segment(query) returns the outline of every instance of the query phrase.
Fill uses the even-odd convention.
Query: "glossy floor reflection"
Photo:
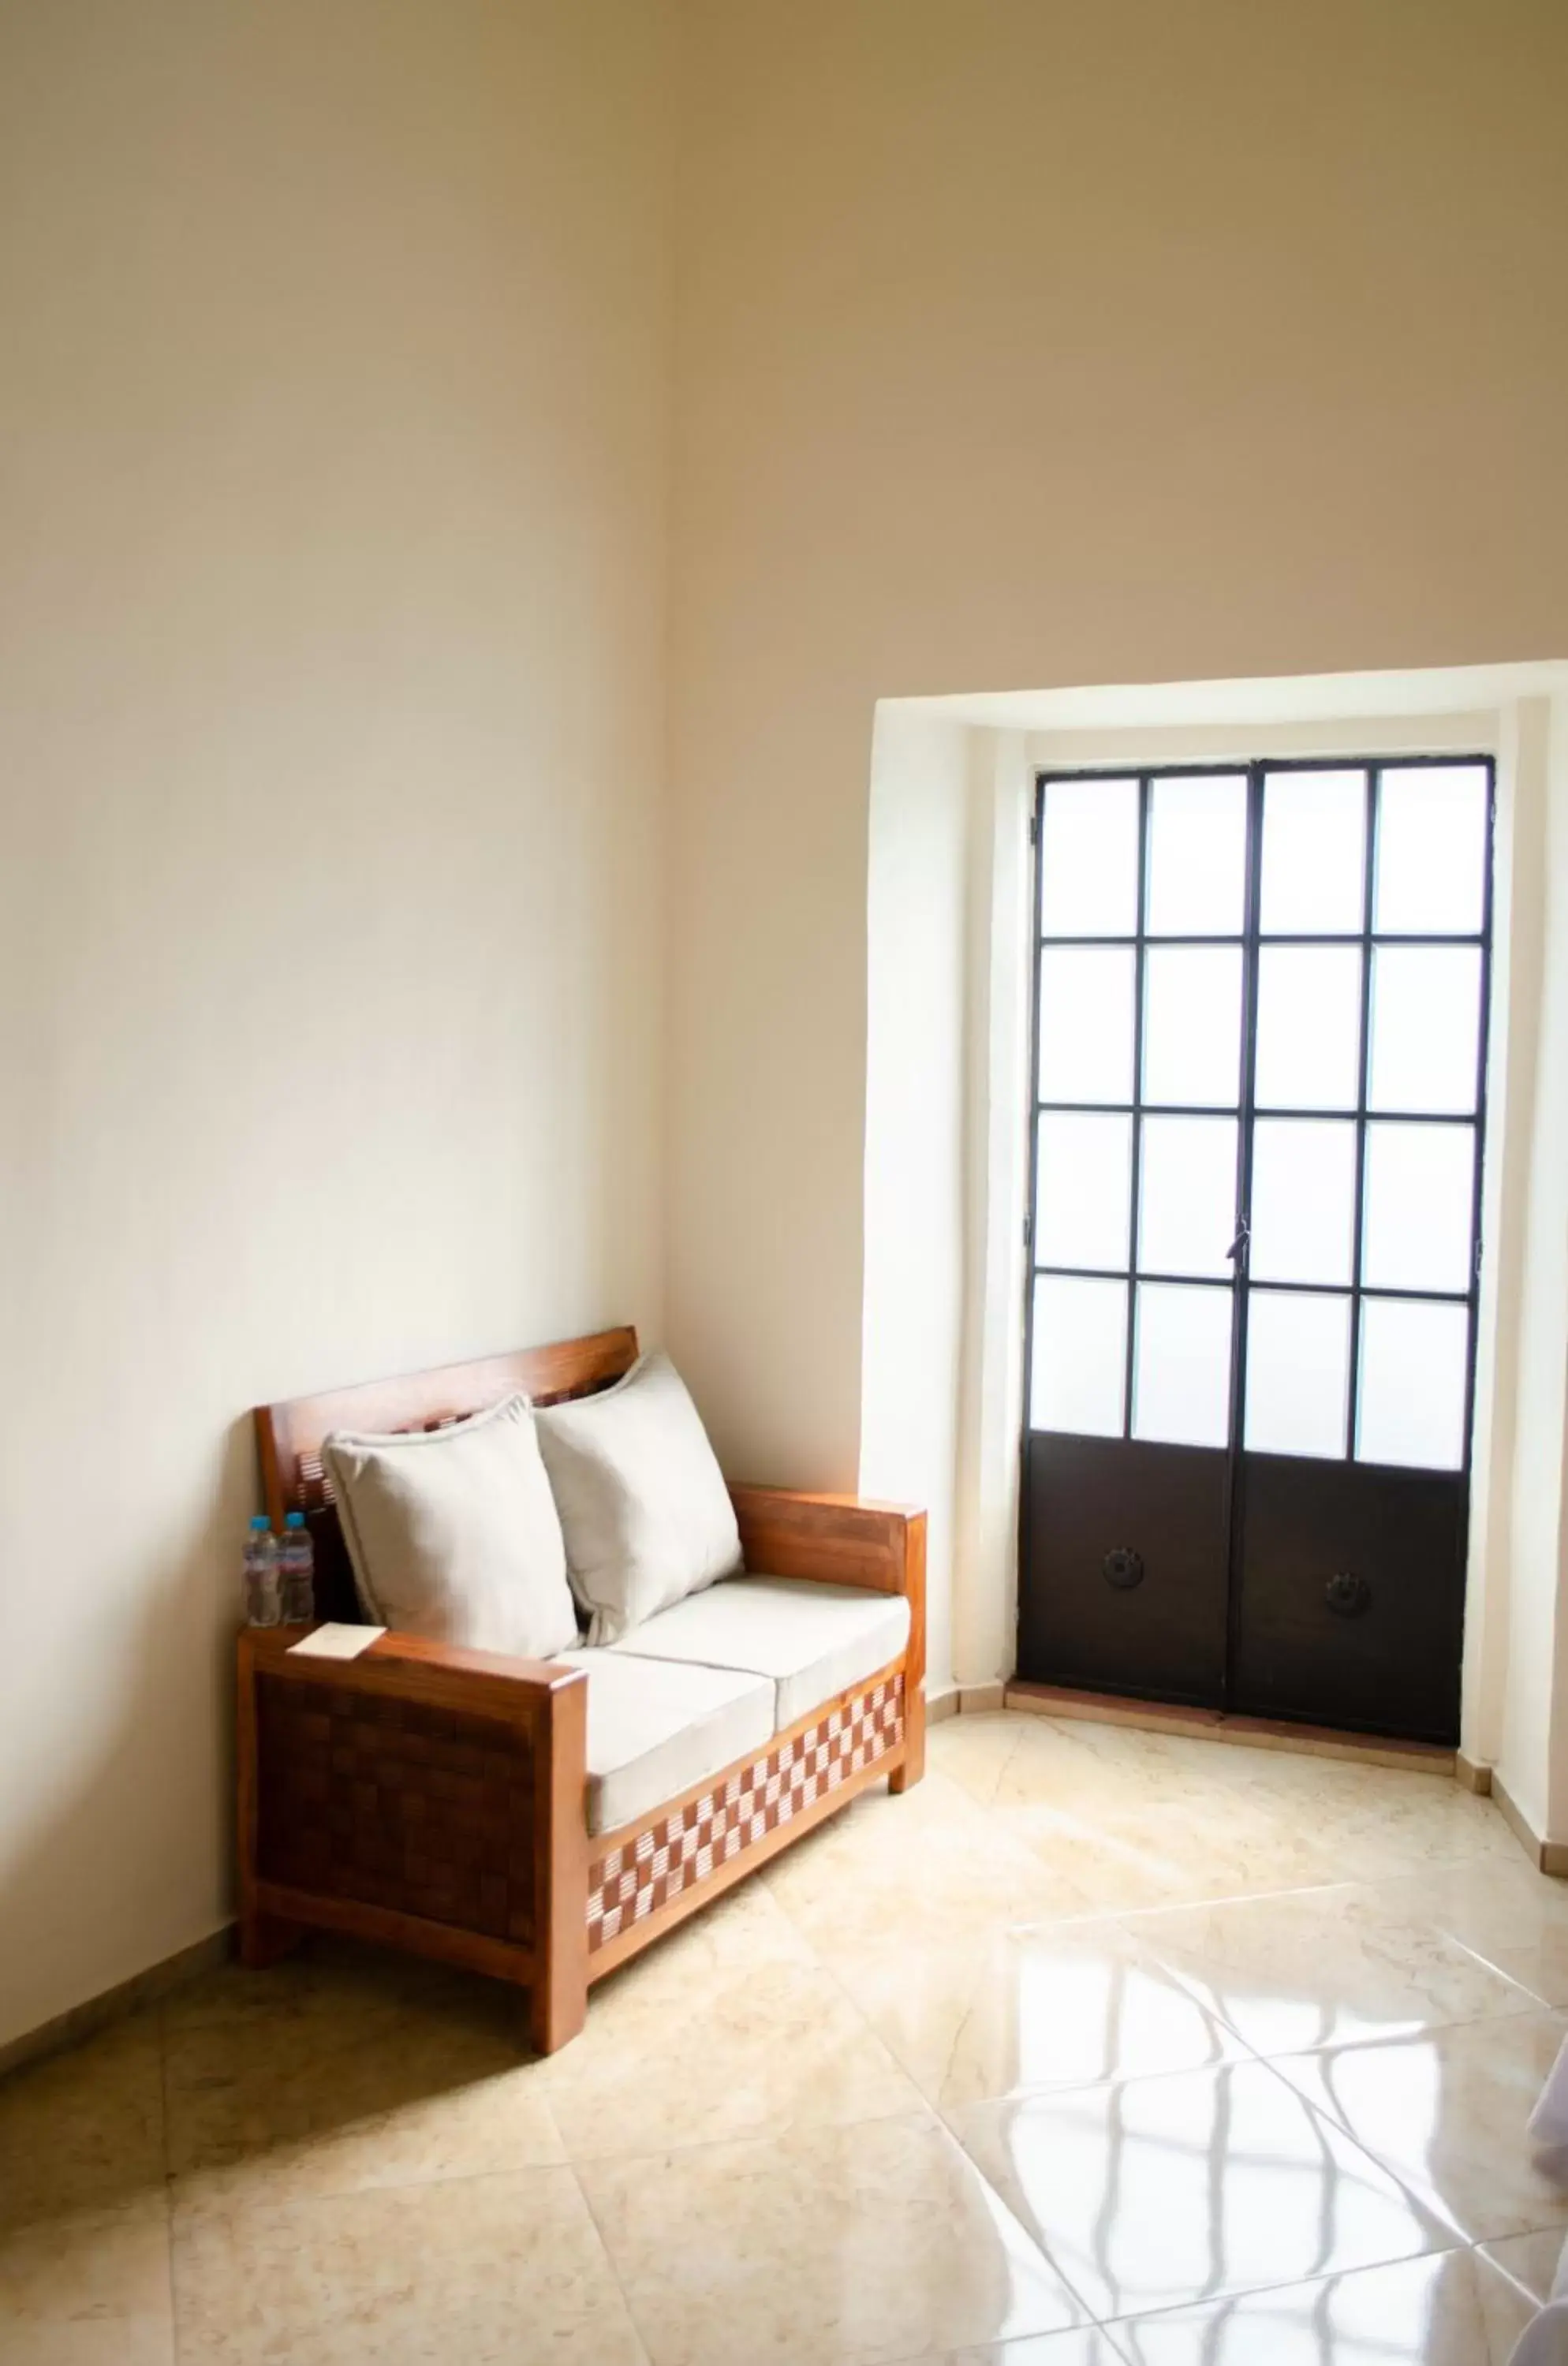
[[[521,2054],[516,2000],[487,1982],[323,1943],[265,1976],[215,1973],[78,2051],[0,2082],[0,2360],[17,2366],[385,2366],[446,2359],[591,2366],[1501,2366],[1551,2278],[1568,2217],[1568,2195],[1531,2166],[1522,2123],[1568,2022],[1568,1890],[1533,1873],[1493,1808],[1438,1778],[1075,1722],[998,1714],[934,1728],[927,1782],[899,1801],[876,1792],[594,1994],[584,2036],[545,2064]]]

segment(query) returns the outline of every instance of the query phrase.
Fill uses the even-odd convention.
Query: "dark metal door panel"
[[[1033,1090],[1019,1665],[1027,1679],[1449,1742],[1457,1735],[1489,1002],[1493,766],[1484,755],[1387,758],[1040,774],[1038,781]],[[1231,1313],[1227,1363],[1216,1308]]]
[[[1027,1681],[1213,1705],[1223,1697],[1226,1639],[1226,1454],[1217,1450],[1036,1432],[1026,1441],[1028,1580],[1020,1603],[1020,1673]]]
[[[1247,1454],[1243,1459],[1239,1583],[1231,1707],[1238,1711],[1451,1743],[1458,1741],[1467,1487],[1460,1475]]]

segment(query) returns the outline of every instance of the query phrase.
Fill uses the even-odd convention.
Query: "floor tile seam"
[[[1529,2000],[1539,2010],[1562,2016],[1568,2012],[1568,2007],[1555,2006],[1515,1975],[1506,1970],[1478,1947],[1445,1929],[1441,1934],[1488,1972]],[[1478,2016],[1506,2018],[1509,2015]],[[1528,2008],[1515,2008],[1517,2011]]]
[[[1038,2231],[1026,2225],[945,2116],[942,2114],[944,2130],[989,2198],[994,2211],[1000,2213],[1032,2254],[1041,2259],[1082,2315],[1078,2327],[1063,2327],[1063,2331],[1089,2329],[1103,2331],[1109,2323],[1060,2259],[1043,2229]],[[1024,2336],[1008,2336],[1005,2339],[1043,2338]]]
[[[986,2110],[1000,2110],[1010,2106],[1036,2106],[1081,2095],[1099,2094],[1136,2086],[1155,2086],[1180,2079],[1206,2077],[1242,2067],[1262,2067],[1266,2060],[1247,2047],[1240,2057],[1227,2057],[1102,2077],[1015,2086],[997,2094],[972,2097],[964,2101],[932,2105],[951,2129],[950,2114]]]
[[[1558,2240],[1562,2250],[1568,2251],[1568,2225],[1559,2222],[1542,2227],[1525,2229],[1512,2235],[1485,2236],[1477,2239],[1471,2247],[1484,2258],[1494,2271],[1505,2277],[1511,2286],[1538,2308],[1545,2306],[1545,2298],[1530,2290],[1516,2273],[1495,2255],[1499,2245],[1530,2239],[1539,2235],[1549,2235]]]
[[[1413,2045],[1456,2029],[1483,2029],[1495,2022],[1512,2022],[1526,2016],[1517,2012],[1469,2015],[1458,2021],[1432,2022],[1383,2034],[1344,2039],[1327,2038],[1319,2045],[1294,2046],[1283,2051],[1266,2051],[1228,2021],[1217,2006],[1203,2007],[1240,2048],[1237,2056],[1131,2071],[1109,2071],[1101,2077],[1021,2082],[992,2094],[972,2096],[960,2102],[947,2102],[933,2097],[931,2104],[947,2123],[951,2112],[995,2105],[1036,2103],[1058,2097],[1217,2072],[1246,2066],[1265,2066],[1285,2078],[1281,2064],[1312,2060],[1325,2053],[1369,2052],[1394,2045]],[[1562,2022],[1568,2034],[1568,2011],[1541,2007],[1541,2011]],[[1173,1967],[1152,1958],[1157,1968],[1169,1971]],[[1347,2124],[1335,2119],[1347,2134],[1353,2134]],[[907,2071],[922,2094],[929,2092]],[[952,2063],[951,2054],[943,2076],[943,2085]],[[964,2031],[954,2039],[954,2052]],[[1285,2083],[1300,2093],[1287,2077]]]
[[[773,2144],[794,2132],[818,2135],[850,2132],[858,2128],[878,2126],[900,2120],[945,2126],[942,2114],[906,2071],[916,2102],[845,2119],[822,2120],[792,2116],[765,2120],[754,2127],[717,2135],[574,2156],[547,2167],[579,2171],[639,2162],[661,2160],[729,2146]],[[455,2181],[432,2178],[420,2182],[426,2184]],[[511,2174],[492,2171],[478,2175]]]
[[[1404,2197],[1440,2232],[1451,2233],[1451,2242],[1424,2247],[1424,2251],[1475,2248],[1479,2239],[1466,2232],[1447,2204],[1434,2195],[1429,2197],[1419,2191],[1397,2167],[1383,2158],[1331,2110],[1302,2092],[1278,2067],[1275,2061],[1265,2059],[1262,2064],[1307,2112],[1313,2120],[1323,2122],[1384,2176],[1392,2180]]]
[[[1478,2237],[1467,2234],[1442,2202],[1424,2196],[1393,2164],[1384,2159],[1329,2107],[1316,2102],[1283,2074],[1276,2060],[1251,2053],[1245,2063],[1223,2063],[1140,2074],[1131,2079],[1102,2080],[976,2100],[969,2104],[941,2107],[941,2115],[951,2135],[973,2162],[974,2158],[950,2114],[971,2110],[1000,2112],[1011,2104],[1026,2105],[1134,2086],[1156,2086],[1180,2078],[1213,2076],[1241,2067],[1258,2067],[1269,2072],[1314,2123],[1325,2123],[1361,2158],[1395,2184],[1402,2195],[1439,2232],[1452,2232],[1453,2242],[1425,2248],[1475,2248],[1482,2240],[1504,2240],[1508,2236]],[[1043,2235],[1034,2238],[1052,2259],[1052,2264],[1079,2299],[1083,2298],[1055,2259]],[[1302,2278],[1292,2282],[1311,2282],[1318,2279]]]
[[[1049,2336],[1002,2335],[974,2344],[960,2345],[965,2349],[993,2349],[1003,2355],[1015,2345],[1021,2351],[1025,2345],[1042,2339],[1064,2339],[1075,2333],[1092,2332],[1100,2336],[1111,2353],[1111,2366],[1134,2366],[1129,2353],[1111,2338],[1111,2328],[1101,2320],[1092,2319],[1083,2326],[1060,2328]],[[840,2361],[840,2366],[946,2366],[946,2361],[955,2354],[951,2346],[936,2350],[928,2349],[888,2360],[866,2352],[851,2360]]]
[[[157,2002],[154,2033],[159,2066],[160,2124],[160,2151],[163,2166],[164,2238],[169,2305],[171,2366],[179,2366],[181,2349],[179,2315],[175,2262],[173,2180],[168,2058],[166,2038],[166,2001],[161,1998]]]
[[[1275,1904],[1294,1898],[1324,1897],[1336,1891],[1365,1886],[1341,1878],[1328,1882],[1291,1885],[1277,1890],[1248,1891],[1177,1900],[1165,1900],[1149,1906],[1103,1909],[1105,1918],[1128,1922],[1160,1914],[1198,1913],[1233,1906]]]
[[[1120,2315],[1095,2319],[1096,2329],[1112,2335],[1118,2327],[1129,2327],[1241,2300],[1255,2300],[1273,2293],[1314,2287],[1409,2265],[1424,2259],[1454,2258],[1461,2253],[1475,2253],[1481,2247],[1461,2236],[1450,2242],[1429,2244],[1384,2258],[1358,2260],[1355,2264],[1260,2283],[1243,2282],[1177,2302],[1163,2303],[1155,2308],[1123,2310]]]
[[[908,2112],[881,2115],[880,2122],[811,2124],[815,2127],[843,2128],[903,2120],[937,2133],[959,2157],[964,2169],[984,2191],[992,2210],[999,2214],[1024,2251],[1070,2296],[1084,2327],[1098,2324],[1092,2307],[1039,2236],[1029,2230],[936,2106],[927,2105],[919,2112]],[[691,2146],[663,2146],[651,2153],[631,2153],[603,2156],[592,2162],[570,2163],[603,2242],[605,2237],[579,2171],[602,2166],[667,2158],[676,2152],[703,2151],[739,2143],[777,2141],[776,2137],[728,2137],[704,2140]],[[645,2338],[633,2310],[640,2338]],[[1073,2330],[1071,2327],[1048,2330]]]
[[[927,2125],[933,2124],[961,2157],[964,2167],[983,2189],[994,2211],[998,2212],[1011,2228],[1017,2243],[1070,2298],[1080,2317],[1077,2327],[1046,2327],[1039,2334],[1016,2337],[1021,2339],[1043,2338],[1049,2332],[1098,2328],[1099,2322],[1085,2298],[1042,2241],[1026,2227],[938,2112],[921,2115]],[[575,2163],[570,2165],[589,2215],[636,2332],[650,2361],[656,2355],[631,2298],[587,2188]],[[666,2147],[658,2155],[616,2155],[615,2159],[663,2158],[673,2147]],[[868,2352],[860,2366],[878,2366],[874,2353]],[[942,2358],[947,2352],[922,2353],[927,2360]],[[714,2142],[732,2142],[736,2139],[720,2139]]]
[[[1390,1880],[1418,1880],[1424,1876],[1457,1871],[1487,1860],[1472,1856],[1425,1860],[1404,1873],[1382,1878],[1341,1875],[1331,1881],[1291,1884],[1278,1889],[1256,1890],[1182,1900],[1167,1900],[1147,1906],[1102,1909],[1103,1918],[1129,1921],[1156,1915],[1210,1911],[1224,1907],[1269,1904],[1298,1898],[1322,1898],[1337,1891],[1382,1892]],[[1435,1921],[1431,1926],[1442,1935],[1452,1937]],[[1467,1944],[1455,1938],[1456,1945]]]
[[[1270,2058],[1248,2036],[1208,1985],[1168,1953],[1150,1944],[1141,1933],[1133,1933],[1136,1944],[1150,1965],[1176,1985],[1206,2017],[1211,2017],[1242,2047],[1244,2059],[1262,2062]]]
[[[374,2196],[428,2191],[434,2188],[460,2185],[476,2186],[520,2177],[559,2176],[572,2171],[576,2164],[567,2158],[557,2161],[528,2163],[405,2178],[366,2184],[336,2186],[280,2196],[220,2200],[212,2203],[181,2202],[177,2194],[170,2194],[170,2246],[186,2236],[193,2222],[295,2210],[313,2210],[321,2205]]]
[[[1506,2234],[1485,2235],[1472,2238],[1472,2247],[1477,2249],[1489,2251],[1501,2244],[1528,2240],[1541,2236],[1551,2236],[1561,2239],[1564,2248],[1568,2248],[1568,2218],[1559,2217],[1540,2224],[1515,2229]]]
[[[1292,2047],[1265,2054],[1256,2046],[1250,2047],[1258,2058],[1274,2063],[1315,2057],[1325,2053],[1358,2053],[1395,2046],[1415,2045],[1458,2031],[1482,2030],[1495,2023],[1511,2023],[1530,2017],[1530,2006],[1501,2011],[1467,2012],[1457,2016],[1422,2022],[1414,2027],[1396,2027],[1382,2033],[1327,2038],[1317,2045]],[[1568,2037],[1568,2007],[1553,2007],[1532,1998],[1536,2017],[1548,2017],[1562,2023]]]
[[[1077,2326],[1044,2329],[1048,2331],[1098,2330],[1101,2321],[1091,2302],[1060,2261],[1043,2234],[1027,2225],[1003,2193],[942,2115],[939,2114],[943,2133],[987,2195],[994,2215],[998,2214],[1032,2258],[1043,2264],[1080,2314]],[[1044,2338],[1043,2333],[1004,2337],[1009,2341]]]
[[[1006,1755],[998,1769],[988,1797],[979,1804],[988,1809],[997,1804],[997,1794],[1017,1758],[1023,1750],[1027,1729],[1026,1721],[1019,1719]]]
[[[1273,2293],[1308,2290],[1337,2282],[1347,2282],[1429,2259],[1451,2259],[1462,2253],[1481,2253],[1484,2246],[1462,2238],[1457,2242],[1380,2259],[1258,2284],[1247,2284],[1150,2309],[1124,2312],[1120,2316],[1096,2319],[1096,2329],[1110,2338],[1120,2328],[1172,2320],[1196,2310],[1213,2310],[1233,2302],[1263,2299]],[[1522,2293],[1525,2288],[1511,2277],[1507,2279]],[[1504,2274],[1493,2260],[1486,2264]]]
[[[863,2031],[876,2045],[897,2073],[903,2078],[929,2108],[940,2114],[940,2106],[916,2077],[897,2056],[852,1990],[840,1972],[810,1938],[806,1939],[814,1963],[825,1975],[852,2011]],[[972,1996],[953,2042],[954,2051],[968,2022]],[[920,1949],[922,1955],[930,1951]]]
[[[568,2162],[573,2182],[597,2241],[607,2270],[615,2287],[645,2360],[651,2366],[655,2354],[649,2338],[635,2308],[626,2282],[588,2191],[575,2163]]]

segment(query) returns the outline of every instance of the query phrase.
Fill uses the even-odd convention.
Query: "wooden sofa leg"
[[[585,2020],[588,1977],[588,1892],[589,1844],[585,1823],[587,1677],[578,1672],[552,1691],[538,1750],[535,1809],[535,1978],[530,2000],[529,2035],[534,2051],[541,2056],[555,2052],[581,2032]]]
[[[888,1787],[891,1794],[901,1795],[922,1778],[925,1767],[926,1715],[923,1685],[915,1690],[906,1711],[904,1758],[889,1777]]]
[[[540,2056],[553,2054],[581,2032],[586,2018],[586,1959],[584,1954],[583,1975],[579,1982],[547,1977],[536,1980],[529,2000],[528,2033],[532,2052]]]
[[[240,1961],[249,1969],[266,1969],[293,1950],[304,1937],[303,1926],[289,1920],[243,1909],[240,1921],[239,1950]]]

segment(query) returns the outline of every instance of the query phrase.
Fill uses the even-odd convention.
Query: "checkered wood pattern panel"
[[[740,1770],[683,1808],[653,1820],[644,1831],[590,1866],[588,1908],[590,1954],[694,1887],[897,1747],[904,1731],[904,1680],[901,1673],[877,1684]]]
[[[534,1937],[534,1772],[528,1734],[502,1721],[263,1674],[256,1683],[259,1823],[257,1868],[260,1878],[434,1920],[527,1946]]]

